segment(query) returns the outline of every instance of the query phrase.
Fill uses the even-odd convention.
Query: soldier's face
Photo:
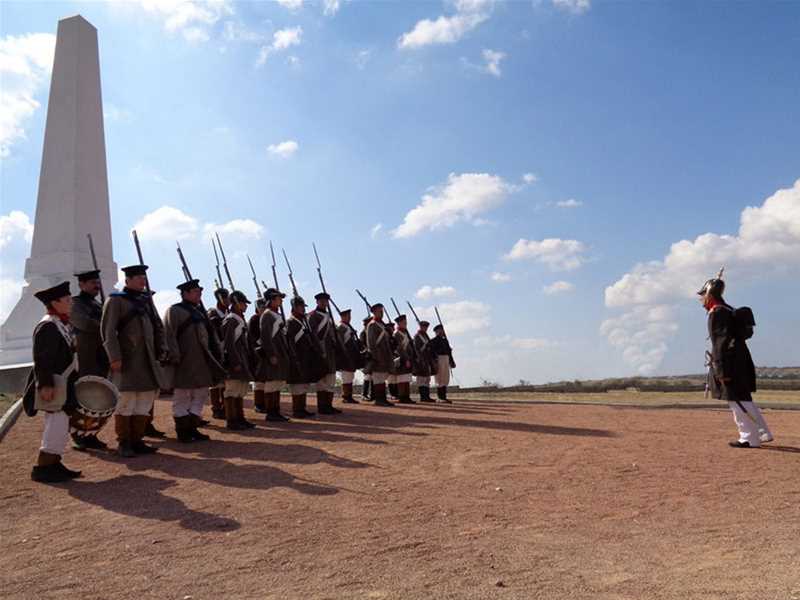
[[[306,314],[304,313],[306,312],[305,305],[296,305],[292,307],[292,311],[295,316],[301,317]]]
[[[384,313],[383,308],[377,308],[374,312],[375,319],[382,322]]]
[[[199,304],[201,300],[202,294],[202,288],[196,288],[183,293],[184,299],[193,304]]]
[[[351,320],[351,314],[347,313],[349,314],[343,314],[341,318],[341,321],[346,324],[349,324]]]
[[[126,278],[126,287],[136,291],[142,291],[145,289],[147,280],[145,275],[137,275],[130,277]]]
[[[100,279],[91,279],[93,280],[81,281],[78,284],[81,291],[92,296],[98,296],[100,289]]]
[[[71,311],[72,303],[72,297],[68,295],[61,298],[50,303],[53,311],[60,315],[69,315]]]
[[[420,326],[420,331],[423,333],[427,333],[428,329],[428,326]]]
[[[317,300],[317,307],[323,310],[327,310],[328,309],[329,301],[326,299],[322,298]]]

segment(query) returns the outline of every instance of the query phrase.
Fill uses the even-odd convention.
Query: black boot
[[[60,483],[68,481],[73,478],[61,468],[59,466],[60,456],[40,451],[36,465],[32,469],[30,478],[34,481],[44,483]]]
[[[166,438],[166,434],[163,432],[155,428],[150,417],[150,419],[145,427],[143,434],[143,437],[148,437],[152,438],[161,439]]]
[[[388,383],[388,388],[390,396],[394,399],[398,399],[398,387],[396,383],[390,383],[389,385]]]
[[[426,386],[419,387],[420,401],[421,402],[431,403],[435,401],[430,397],[430,387]]]
[[[332,412],[329,414],[342,414],[343,411],[335,407],[333,404],[335,396],[335,392],[326,392],[326,407]]]
[[[266,399],[266,395],[264,390],[260,390],[256,389],[254,392],[254,410],[256,413],[265,414],[267,413]]]
[[[266,398],[267,413],[265,420],[269,422],[288,422],[290,419],[280,413],[280,391],[265,394]]]
[[[333,407],[329,403],[329,394],[326,392],[316,392],[317,404],[317,410],[318,414],[323,415],[331,415],[335,414]]]
[[[193,441],[193,438],[191,432],[190,415],[186,415],[179,417],[174,417],[175,428],[176,436],[179,442],[184,443],[189,443]]]
[[[306,418],[313,417],[315,413],[311,412],[306,409],[306,394],[292,395],[292,407],[293,411],[292,416],[295,418]]]
[[[243,398],[236,398],[236,409],[239,422],[247,429],[251,429],[256,427],[255,423],[250,422],[245,418],[244,411],[243,402]]]
[[[352,383],[348,384],[342,384],[342,402],[349,404],[356,404],[360,403],[353,397],[353,384]]]
[[[374,384],[373,387],[373,391],[372,393],[374,401],[375,406],[395,406],[392,402],[388,401],[386,395],[386,384]]]
[[[371,381],[369,380],[365,380],[362,385],[362,399],[365,401],[371,401],[370,393]]]
[[[210,389],[209,393],[212,410],[212,417],[216,419],[224,420],[226,419],[222,391],[220,388],[215,387]]]
[[[451,401],[447,399],[447,388],[445,387],[441,387],[437,388],[437,393],[439,393],[439,400],[441,403],[452,404],[452,402]]]
[[[200,416],[190,413],[188,416],[190,420],[190,432],[191,436],[194,441],[206,441],[211,440],[209,436],[199,431],[198,428],[201,424],[202,420]]]
[[[236,406],[236,398],[232,397],[225,397],[223,401],[225,413],[226,427],[229,430],[244,430],[245,426],[239,422]]]

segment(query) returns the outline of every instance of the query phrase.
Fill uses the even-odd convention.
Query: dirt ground
[[[182,445],[171,439],[161,442],[158,455],[122,461],[109,453],[66,453],[65,464],[84,470],[84,479],[54,487],[29,481],[43,419],[22,417],[0,446],[0,598],[150,599],[192,600],[230,598],[325,599],[697,599],[800,600],[800,411],[766,410],[777,441],[759,450],[734,450],[725,445],[735,432],[728,410],[554,405],[510,402],[495,394],[458,399],[453,406],[427,405],[382,409],[366,405],[347,409],[345,415],[277,426],[269,423],[246,433],[210,428],[211,442]],[[168,402],[158,402],[156,423],[173,436]],[[101,437],[110,442],[110,428]]]

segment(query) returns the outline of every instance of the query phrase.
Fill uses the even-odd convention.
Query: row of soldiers
[[[450,346],[441,323],[434,328],[434,338],[428,337],[429,322],[419,320],[419,330],[412,338],[405,314],[386,324],[383,304],[373,304],[359,334],[351,324],[352,310],[341,310],[338,326],[329,310],[330,296],[323,291],[315,296],[316,306],[308,312],[305,300],[297,294],[291,299],[289,317],[284,317],[284,293],[270,288],[256,302],[255,313],[246,321],[245,314],[251,302],[242,291],[215,290],[216,306],[204,311],[200,281],[191,278],[177,286],[182,300],[168,308],[162,319],[157,313],[147,282],[147,265],[139,264],[123,268],[126,283],[122,291],[111,293],[103,304],[96,299],[102,288],[98,269],[78,274],[79,295],[71,298],[68,281],[37,293],[48,313],[34,330],[33,349],[34,366],[26,399],[27,413],[45,412],[45,427],[37,465],[31,471],[35,481],[65,481],[81,474],[60,464],[70,435],[75,449],[105,449],[96,432],[80,428],[76,415],[75,381],[86,375],[109,377],[120,393],[113,416],[119,456],[127,458],[157,451],[143,438],[165,436],[152,426],[154,401],[166,389],[171,393],[176,436],[183,443],[210,439],[199,430],[210,423],[203,418],[203,409],[210,396],[213,418],[224,420],[227,429],[240,430],[256,426],[245,417],[243,401],[253,384],[255,409],[273,423],[290,420],[281,413],[280,394],[287,385],[292,399],[292,418],[305,419],[315,415],[307,407],[307,395],[315,391],[317,412],[331,416],[343,412],[333,405],[338,371],[342,384],[342,402],[357,404],[353,389],[356,370],[364,372],[363,397],[378,406],[393,406],[389,396],[404,404],[411,404],[411,379],[415,376],[421,402],[435,402],[430,395],[431,378],[435,378],[438,401],[446,403],[451,368],[455,367]],[[53,375],[60,375],[67,384],[60,394]]]

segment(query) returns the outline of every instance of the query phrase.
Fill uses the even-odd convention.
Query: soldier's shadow
[[[370,464],[335,455],[320,448],[299,444],[277,444],[259,441],[221,440],[186,444],[168,441],[164,445],[174,451],[183,454],[191,454],[218,459],[240,459],[302,465],[325,463],[338,468],[366,468],[375,466]],[[272,437],[272,432],[262,431],[264,436]],[[254,432],[260,432],[257,428]]]
[[[339,492],[337,488],[298,478],[278,468],[262,464],[240,464],[217,458],[194,458],[173,454],[158,454],[151,457],[137,457],[124,462],[132,472],[156,470],[179,479],[192,479],[210,484],[234,488],[265,490],[277,487],[286,487],[305,494],[318,495],[331,495]],[[97,454],[99,459],[118,462],[113,455]]]
[[[163,494],[164,490],[176,485],[175,481],[137,474],[119,476],[103,481],[95,482],[76,480],[66,488],[71,496],[81,501],[116,513],[138,518],[178,523],[181,527],[199,532],[232,531],[240,528],[240,523],[233,519],[201,511],[190,509],[182,500]]]

